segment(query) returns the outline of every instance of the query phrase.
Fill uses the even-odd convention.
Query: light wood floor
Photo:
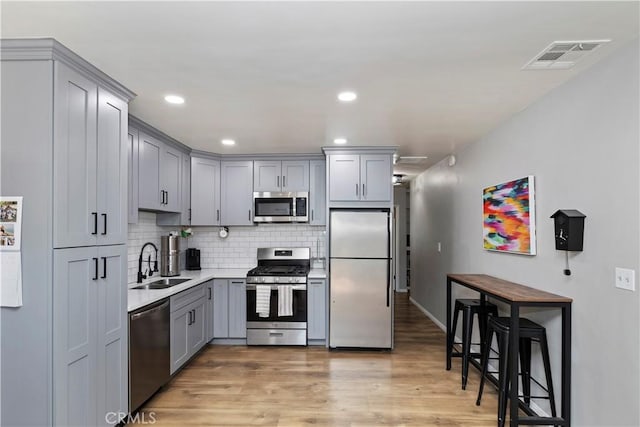
[[[460,384],[460,358],[454,359],[451,371],[445,371],[445,334],[409,302],[406,294],[397,294],[396,301],[395,348],[392,352],[374,351],[329,351],[323,347],[294,348],[282,347],[209,346],[181,372],[142,409],[144,413],[154,412],[155,426],[202,425],[231,426],[300,426],[307,425],[332,426],[496,426],[497,394],[491,386],[486,387],[481,407],[475,405],[480,373],[471,367],[467,391],[462,391]]]

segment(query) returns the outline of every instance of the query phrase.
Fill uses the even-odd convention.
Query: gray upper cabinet
[[[221,216],[220,225],[233,226],[253,225],[252,216],[252,208],[253,200],[252,196],[253,176],[253,161],[221,161],[221,200],[220,204],[221,208]]]
[[[54,247],[57,248],[126,243],[127,217],[126,205],[127,165],[126,139],[127,119],[127,104],[120,99],[111,95],[92,81],[63,64],[56,62],[55,66],[57,71],[54,92],[54,174],[53,185],[56,196],[54,200]]]
[[[141,131],[139,135],[139,209],[169,212],[180,212],[181,206],[181,195],[180,189],[182,156],[179,150]]]
[[[160,171],[163,146],[162,142],[148,135],[143,132],[139,132],[139,209],[159,210],[161,205],[162,196],[160,192]]]
[[[54,293],[58,302],[54,307],[53,316],[53,366],[56,380],[54,384],[54,425],[107,425],[104,415],[108,412],[128,412],[127,316],[126,267],[126,245],[113,246],[71,248],[54,251]]]
[[[392,187],[391,180],[392,175],[391,156],[386,154],[333,154],[328,156],[329,166],[329,193],[331,202],[365,201],[370,202],[390,202],[392,197],[391,191]]]
[[[181,152],[180,183],[180,207],[178,213],[165,213],[159,212],[156,216],[156,225],[177,226],[187,226],[191,225],[191,158],[189,153]]]
[[[220,161],[211,159],[196,157],[191,157],[191,225],[196,226],[205,226],[220,225]]]
[[[309,191],[309,161],[304,161],[294,160],[288,161],[256,160],[254,163],[253,191],[258,192],[286,192]]]
[[[139,169],[138,165],[139,153],[139,148],[138,144],[139,138],[138,130],[129,126],[127,146],[128,152],[128,224],[136,224],[138,221],[138,208],[139,204],[138,197],[138,181]]]
[[[324,160],[313,160],[309,162],[310,166],[309,191],[309,225],[326,225],[326,164]]]

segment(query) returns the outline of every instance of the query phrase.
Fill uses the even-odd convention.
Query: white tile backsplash
[[[180,245],[182,256],[181,266],[184,265],[184,249],[191,247],[201,250],[201,268],[250,268],[256,266],[256,255],[258,247],[311,247],[311,257],[318,257],[318,245],[321,258],[325,256],[326,236],[324,226],[312,226],[304,224],[262,224],[257,226],[249,226],[229,227],[229,235],[225,240],[218,236],[219,227],[192,227],[193,235],[187,239],[181,239]],[[160,249],[160,235],[166,235],[172,231],[179,231],[180,227],[156,226],[156,213],[139,211],[139,224],[129,224],[128,245],[128,281],[132,282],[136,280],[138,268],[138,259],[142,245],[146,242],[152,242]],[[147,259],[149,252],[154,257],[152,248],[147,247],[143,259]]]

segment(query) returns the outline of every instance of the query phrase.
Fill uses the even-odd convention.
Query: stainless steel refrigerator
[[[330,210],[330,262],[329,266],[330,300],[329,344],[331,348],[344,347],[393,349],[393,292],[391,284],[391,223],[389,210],[377,209],[343,210]]]

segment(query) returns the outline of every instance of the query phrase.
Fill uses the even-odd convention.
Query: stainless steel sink
[[[163,278],[165,279],[160,279],[146,284],[137,286],[131,289],[143,289],[147,290],[152,289],[163,289],[171,287],[185,282],[192,279],[184,278]]]

